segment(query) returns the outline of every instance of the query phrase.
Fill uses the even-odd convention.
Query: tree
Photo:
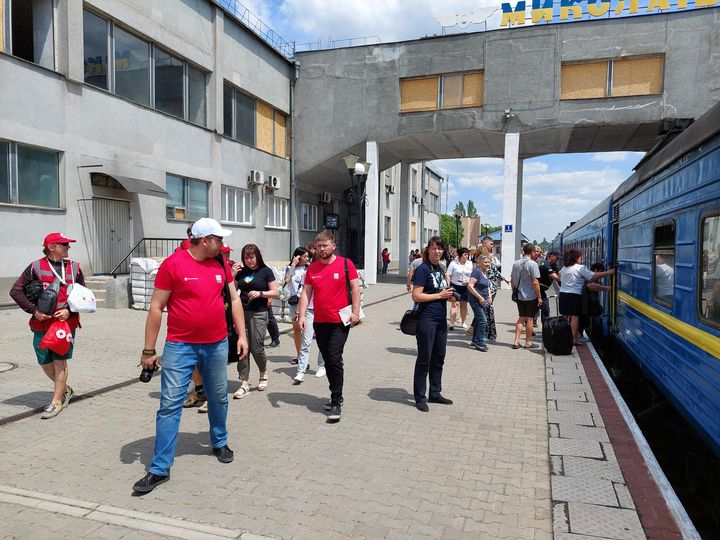
[[[477,210],[472,200],[468,200],[467,207],[467,216],[472,217],[476,216],[477,214]]]
[[[456,221],[454,215],[444,214],[440,215],[440,235],[447,248],[448,246],[459,247],[459,242],[462,238],[464,234],[464,230],[461,224],[459,227],[459,239],[456,233]]]
[[[461,216],[465,216],[467,215],[464,205],[462,201],[460,201],[456,204],[455,209],[455,210],[459,210]]]

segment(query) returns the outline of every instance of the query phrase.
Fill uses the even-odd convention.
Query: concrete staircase
[[[85,286],[91,290],[92,290],[95,296],[97,305],[98,308],[105,307],[107,294],[107,281],[114,278],[111,276],[91,276],[85,278]]]

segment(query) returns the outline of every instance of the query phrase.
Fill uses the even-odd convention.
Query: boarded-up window
[[[283,157],[287,157],[287,153],[286,149],[287,145],[286,136],[286,116],[277,110],[274,113],[274,154]]]
[[[432,77],[400,80],[401,101],[400,108],[401,112],[411,111],[434,110],[438,108],[438,93],[439,77],[436,76]]]
[[[416,242],[416,222],[411,222],[410,225],[410,242]]]
[[[463,106],[481,106],[483,102],[484,80],[484,74],[480,72],[476,73],[466,73],[464,76],[463,99]]]
[[[561,99],[577,99],[598,98],[607,97],[607,87],[608,65],[608,61],[573,64],[563,64],[561,70]]]
[[[463,87],[463,74],[458,75],[446,75],[442,77],[442,100],[441,107],[444,108],[462,107]]]
[[[269,153],[273,153],[273,111],[272,107],[265,103],[258,100],[256,103],[256,147]]]
[[[663,57],[650,57],[648,58],[637,58],[619,59],[613,61],[613,71],[611,96],[634,96],[658,94],[662,93],[663,69]]]
[[[4,37],[5,19],[4,17],[5,13],[5,0],[0,0],[0,52],[4,51],[4,45],[5,35]]]

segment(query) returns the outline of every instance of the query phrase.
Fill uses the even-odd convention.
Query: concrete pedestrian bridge
[[[511,261],[519,251],[523,158],[552,153],[648,151],[670,131],[701,115],[720,99],[720,8],[712,8],[647,16],[519,27],[488,32],[435,37],[396,43],[299,53],[300,71],[296,86],[294,124],[297,179],[328,191],[342,191],[349,182],[341,157],[353,152],[373,164],[367,183],[366,223],[378,223],[379,172],[402,161],[400,223],[407,222],[410,214],[409,163],[437,159],[485,157],[505,157],[505,189],[502,224],[514,226],[503,237],[503,257]],[[377,227],[367,227],[365,242],[366,276],[373,283],[378,247]],[[408,232],[401,234],[399,253],[408,252]]]

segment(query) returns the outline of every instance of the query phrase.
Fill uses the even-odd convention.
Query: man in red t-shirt
[[[351,260],[333,254],[336,247],[333,234],[328,231],[323,231],[316,236],[315,243],[318,259],[308,267],[298,307],[298,319],[301,331],[305,330],[305,316],[311,297],[314,302],[314,327],[318,347],[324,359],[332,399],[324,406],[329,412],[328,420],[334,422],[340,421],[343,398],[342,393],[344,373],[343,364],[343,352],[350,326],[358,323],[360,319],[360,295],[358,274]],[[352,305],[347,326],[342,320],[338,311]]]
[[[242,305],[236,291],[230,267],[227,263],[216,260],[224,236],[230,235],[231,231],[222,229],[216,220],[204,217],[193,224],[189,249],[177,251],[162,263],[155,279],[155,286],[145,328],[145,347],[141,354],[141,363],[144,369],[154,369],[160,364],[155,348],[164,308],[168,309],[167,336],[162,359],[161,401],[156,420],[156,440],[152,463],[145,477],[133,485],[135,492],[146,493],[169,479],[169,471],[173,463],[183,403],[193,370],[197,366],[202,377],[207,400],[211,444],[214,454],[221,463],[230,463],[234,456],[227,444],[227,381],[228,335],[223,295],[224,284],[228,283],[231,299],[232,319],[239,336],[237,346],[239,356],[244,357],[248,350]]]

